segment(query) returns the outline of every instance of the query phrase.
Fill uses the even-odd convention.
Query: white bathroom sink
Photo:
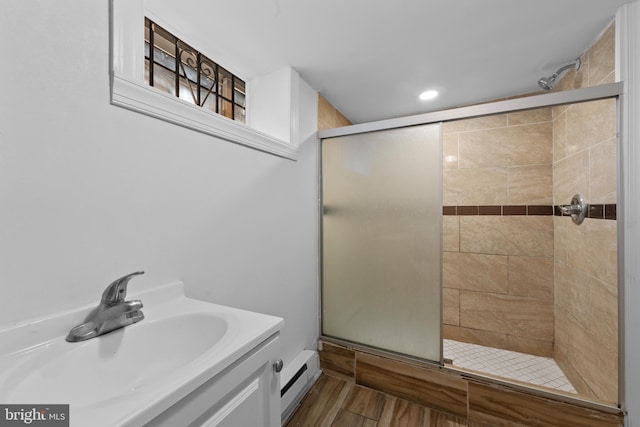
[[[38,321],[0,332],[0,402],[27,404],[70,404],[71,426],[96,426],[137,425],[148,421],[228,366],[250,349],[278,331],[282,324],[282,319],[194,300],[184,297],[182,284],[176,283],[157,291],[138,294],[130,297],[143,300],[145,319],[135,324],[83,342],[69,343],[64,338],[70,328],[83,320],[82,310]]]
[[[15,386],[11,399],[18,402],[73,402],[78,407],[104,404],[107,400],[126,399],[143,387],[149,387],[170,373],[197,359],[221,339],[227,329],[227,321],[208,313],[198,313],[175,316],[138,323],[81,343],[69,343],[62,339],[55,340],[39,348],[32,349],[21,356],[24,360],[7,380],[8,384]]]

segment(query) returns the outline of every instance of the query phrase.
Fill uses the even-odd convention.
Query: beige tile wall
[[[612,402],[617,402],[617,221],[588,219],[578,228],[568,218],[550,217],[445,216],[443,222],[444,277],[444,337],[554,357],[581,394]],[[616,104],[613,99],[448,123],[444,125],[443,174],[443,205],[475,205],[568,204],[575,193],[582,193],[591,204],[616,204]],[[568,72],[555,88],[556,92],[613,82],[615,77],[615,30],[613,23],[583,56],[581,70]]]
[[[549,216],[443,216],[443,235],[444,337],[548,356],[553,352],[553,219]],[[450,122],[443,125],[443,205],[551,205],[553,198],[553,126],[551,108]]]
[[[578,227],[566,218],[554,217],[555,317],[555,336],[554,357],[577,389],[579,393],[611,402],[617,402],[618,334],[617,309],[617,221],[587,219]],[[616,203],[616,104],[613,99],[553,108],[554,160],[554,204],[567,204],[575,193],[582,192],[588,204]],[[614,45],[615,29],[612,24],[583,57],[583,64],[578,73],[570,72],[560,81],[557,91],[614,82]]]
[[[318,105],[318,131],[351,125],[352,123],[339,111],[323,97],[319,94]]]

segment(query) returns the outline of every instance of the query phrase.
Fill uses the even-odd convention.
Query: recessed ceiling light
[[[419,96],[420,100],[430,100],[436,98],[438,95],[438,91],[434,90],[429,90],[422,92]]]

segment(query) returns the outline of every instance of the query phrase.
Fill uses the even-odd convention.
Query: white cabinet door
[[[274,362],[278,359],[280,348],[279,335],[276,334],[243,356],[220,374],[211,379],[168,409],[149,423],[147,427],[174,427],[178,426],[201,427],[281,427],[280,402],[280,379],[274,368]]]
[[[267,397],[265,388],[268,378],[265,378],[266,371],[254,378],[254,379],[237,393],[232,393],[229,400],[218,410],[200,425],[203,427],[228,427],[261,426],[271,426],[268,408],[265,404],[265,397]]]

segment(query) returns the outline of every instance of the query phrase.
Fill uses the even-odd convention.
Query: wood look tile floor
[[[285,427],[460,427],[467,426],[466,420],[460,419],[453,416],[370,389],[339,378],[323,374],[303,400],[301,405],[287,423]]]

